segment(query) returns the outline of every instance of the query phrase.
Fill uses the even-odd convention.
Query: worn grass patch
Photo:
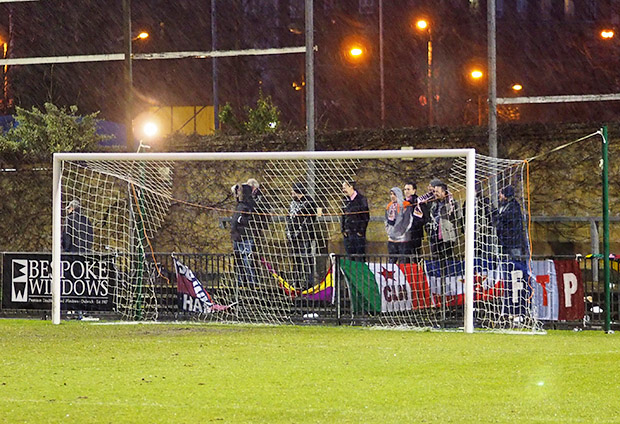
[[[544,336],[389,331],[347,327],[243,326],[180,324],[158,325],[101,325],[83,322],[66,322],[57,327],[42,321],[0,320],[0,422],[89,422],[274,422],[291,423],[314,422],[456,422],[550,422],[573,423],[617,422],[620,412],[620,337],[599,332],[550,332]]]

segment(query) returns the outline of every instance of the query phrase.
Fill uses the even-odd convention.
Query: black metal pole
[[[125,110],[125,117],[127,149],[131,152],[135,152],[137,147],[135,143],[133,131],[133,87],[132,64],[132,50],[131,17],[131,0],[123,0],[123,36],[124,52],[125,56],[124,61],[124,80]]]
[[[218,130],[220,126],[219,119],[219,108],[218,75],[218,58],[212,58],[212,96],[214,119],[214,129]],[[211,28],[212,42],[211,51],[217,51],[217,15],[216,0],[211,0]]]

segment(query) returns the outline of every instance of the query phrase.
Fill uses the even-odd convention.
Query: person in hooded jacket
[[[231,238],[233,245],[233,250],[236,261],[241,261],[237,265],[238,282],[243,283],[255,284],[255,276],[252,256],[255,245],[251,227],[251,223],[255,206],[252,194],[252,188],[248,185],[244,184],[240,186],[237,205],[231,220]]]
[[[388,251],[391,263],[396,263],[400,260],[398,256],[407,254],[411,235],[410,230],[412,223],[412,214],[410,210],[412,206],[408,201],[404,200],[402,190],[397,187],[393,187],[390,191],[390,201],[386,207],[385,218],[385,228],[388,238]]]

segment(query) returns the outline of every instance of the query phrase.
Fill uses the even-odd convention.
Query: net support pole
[[[472,149],[467,152],[466,161],[466,185],[465,236],[465,302],[464,333],[473,333],[474,329],[473,303],[474,295],[473,297],[474,259],[474,242],[475,236],[474,232],[475,216],[475,165],[475,150]]]
[[[53,167],[53,202],[52,225],[52,284],[51,288],[52,296],[52,308],[51,312],[53,324],[60,324],[60,315],[61,305],[60,301],[61,295],[61,277],[62,273],[61,264],[61,234],[62,230],[61,215],[62,205],[61,178],[61,160],[54,154]]]
[[[604,250],[603,254],[604,268],[604,283],[605,305],[605,332],[609,333],[611,329],[611,316],[610,311],[611,307],[610,284],[610,263],[609,256],[610,252],[609,237],[609,214],[608,163],[608,139],[607,126],[602,127],[602,163],[603,167],[602,171],[603,205],[603,238]]]

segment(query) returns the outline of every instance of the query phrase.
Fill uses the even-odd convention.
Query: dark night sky
[[[411,27],[412,19],[424,13],[435,22],[433,33],[434,83],[438,97],[437,120],[442,125],[472,124],[476,113],[470,101],[485,93],[484,83],[478,88],[467,79],[467,67],[476,62],[486,67],[486,2],[482,1],[476,11],[468,0],[384,0],[384,54],[387,125],[396,127],[426,125],[427,111],[418,98],[426,93],[426,39]],[[619,0],[576,1],[573,15],[565,13],[564,1],[551,0],[549,10],[541,10],[541,2],[504,0],[498,20],[498,96],[509,95],[511,83],[519,81],[526,87],[522,95],[584,94],[620,92],[620,42],[604,44],[596,34],[601,25],[618,24]],[[325,1],[315,0],[316,84],[317,116],[319,128],[370,127],[380,125],[378,24],[376,9],[362,10],[358,0]],[[122,0],[43,0],[25,3],[0,4],[0,34],[6,39],[10,33],[10,57],[109,53],[122,51]],[[105,119],[122,120],[122,62],[45,65],[14,67],[8,73],[15,104],[27,107],[50,100],[58,104],[77,104],[83,113],[100,110]],[[292,82],[301,82],[305,57],[299,55],[220,59],[220,103],[230,102],[238,108],[254,104],[259,88],[272,97],[282,111],[284,121],[297,128],[303,127],[303,96],[292,88]],[[303,0],[218,0],[218,50],[304,45],[303,35],[294,34],[289,28],[303,28]],[[148,40],[134,42],[134,52],[211,50],[211,1],[202,0],[132,0],[132,18],[134,31],[145,29],[152,35]],[[212,103],[212,60],[184,59],[180,60],[134,61],[134,79],[138,109],[151,105],[203,105]],[[616,102],[603,105],[569,105],[546,108],[543,114],[540,107],[522,108],[520,119],[541,120],[601,119],[619,116]],[[366,59],[359,64],[350,64],[342,53],[349,39],[363,39],[367,46]],[[519,4],[527,4],[527,9],[518,9]]]

